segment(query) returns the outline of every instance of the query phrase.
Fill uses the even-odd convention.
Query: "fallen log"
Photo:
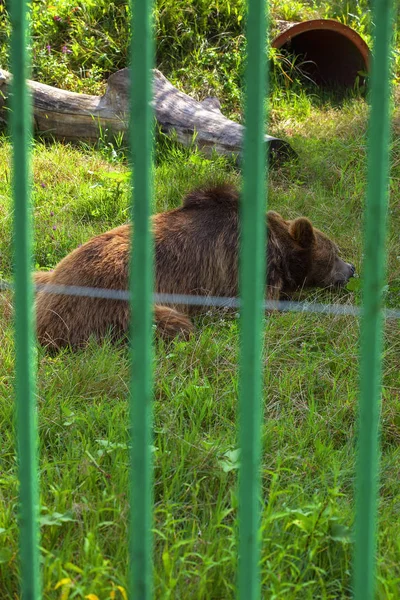
[[[96,96],[71,92],[29,80],[28,87],[32,96],[35,133],[67,141],[98,141],[101,131],[114,135],[127,132],[128,112],[129,71],[126,67],[109,76],[104,96]],[[207,98],[200,103],[174,87],[161,72],[155,69],[153,81],[153,105],[156,118],[163,132],[175,136],[178,141],[186,146],[190,146],[194,144],[208,156],[214,151],[220,154],[231,156],[240,156],[242,148],[244,127],[221,114],[219,101],[215,98]],[[11,74],[4,70],[0,70],[0,121],[5,123],[7,119],[7,108],[6,103],[10,88]],[[295,155],[289,144],[282,140],[266,135],[265,142],[272,155]]]

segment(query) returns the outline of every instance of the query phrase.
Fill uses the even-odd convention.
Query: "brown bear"
[[[239,217],[239,193],[228,184],[217,187],[197,190],[185,196],[182,207],[152,216],[155,250],[155,291],[159,293],[211,296],[234,297],[238,295]],[[307,218],[285,220],[275,212],[268,212],[265,219],[268,231],[267,254],[268,263],[266,295],[268,299],[276,299],[301,287],[318,286],[322,287],[344,285],[354,273],[354,266],[339,258],[337,245],[314,227]],[[126,301],[51,294],[42,291],[37,294],[36,302],[38,339],[41,344],[55,349],[65,346],[80,347],[93,335],[100,340],[109,331],[119,338],[127,332],[129,321],[129,306]],[[127,291],[131,227],[123,225],[95,237],[66,256],[52,272],[35,273],[35,283],[69,285]],[[194,329],[189,317],[195,311],[194,307],[184,306],[174,307],[155,305],[154,318],[158,332],[165,337],[172,337],[178,334],[188,335]]]

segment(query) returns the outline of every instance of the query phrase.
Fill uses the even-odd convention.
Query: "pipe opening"
[[[327,88],[339,87],[344,88],[353,88],[357,81],[362,85],[369,66],[369,50],[367,45],[354,30],[337,22],[329,20],[317,20],[291,25],[273,41],[273,47],[285,50],[290,54],[301,58],[297,63],[303,73],[319,86]]]

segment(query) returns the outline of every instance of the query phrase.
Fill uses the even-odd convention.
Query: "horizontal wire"
[[[346,304],[336,304],[302,301],[281,301],[265,300],[262,307],[266,310],[276,310],[284,312],[310,313],[359,317],[362,313],[362,307]],[[77,286],[52,284],[48,284],[37,284],[33,286],[36,292],[51,294],[125,301],[130,301],[130,291]],[[223,297],[188,295],[179,294],[153,293],[153,302],[157,304],[170,305],[179,305],[226,308],[240,308],[241,304],[240,298],[232,297]],[[383,309],[383,316],[387,319],[400,319],[400,309]],[[13,290],[13,284],[0,279],[0,291]]]

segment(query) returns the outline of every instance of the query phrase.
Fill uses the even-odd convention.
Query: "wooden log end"
[[[288,160],[294,160],[298,158],[297,154],[288,142],[279,138],[275,138],[270,136],[265,136],[265,141],[267,145],[267,149],[270,162],[274,163],[278,162],[282,162]]]

